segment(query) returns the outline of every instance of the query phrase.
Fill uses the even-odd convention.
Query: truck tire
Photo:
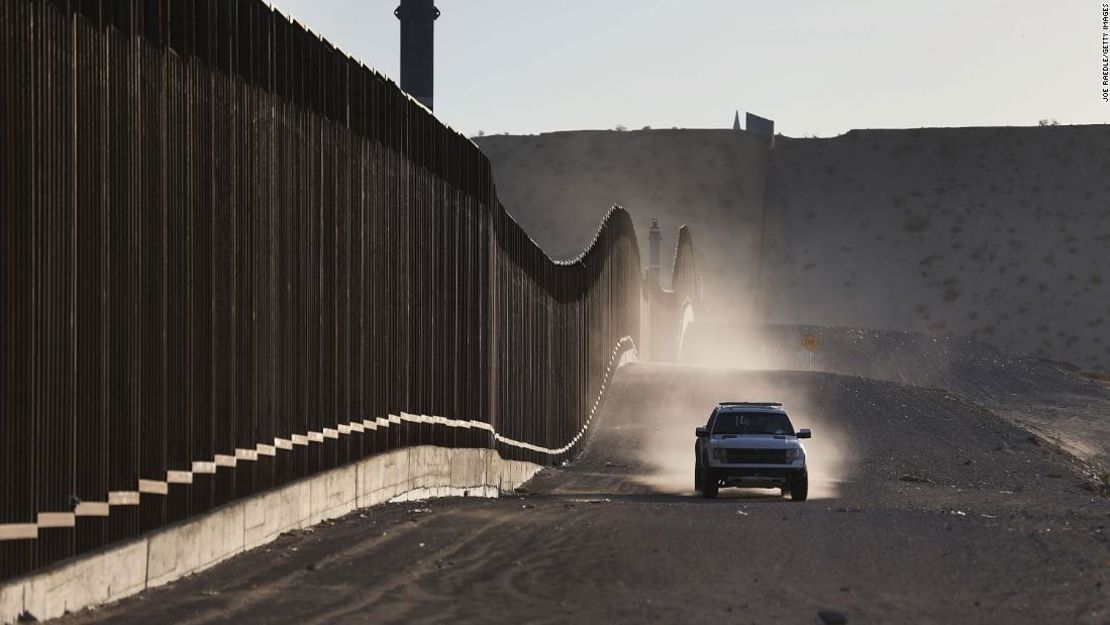
[[[808,472],[802,471],[790,479],[789,490],[792,501],[805,501],[808,496]]]
[[[716,478],[709,469],[703,469],[702,474],[702,478],[700,490],[704,498],[716,498],[718,494],[718,483]]]

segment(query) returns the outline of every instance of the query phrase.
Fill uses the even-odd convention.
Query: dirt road
[[[544,471],[517,495],[495,500],[458,499],[389,505],[359,512],[310,531],[294,534],[193,577],[111,607],[62,619],[66,623],[547,623],[626,622],[821,623],[819,612],[837,612],[851,623],[1110,623],[1110,500],[1087,489],[1068,458],[1012,424],[946,392],[824,373],[760,373],[658,365],[631,365],[619,373],[586,454],[570,466]],[[703,500],[692,495],[693,427],[703,423],[716,400],[773,399],[784,401],[797,427],[810,427],[811,500],[795,504],[768,490],[724,490],[719,500]]]

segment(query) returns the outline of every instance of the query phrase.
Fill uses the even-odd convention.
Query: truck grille
[[[728,464],[786,464],[786,450],[782,449],[728,449],[726,455]]]

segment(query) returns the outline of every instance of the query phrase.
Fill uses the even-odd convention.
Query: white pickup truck
[[[713,409],[706,426],[696,428],[695,455],[695,489],[708,498],[716,497],[720,487],[780,488],[783,495],[789,494],[793,501],[805,501],[808,495],[808,478],[805,449],[799,439],[811,438],[810,429],[795,430],[781,403],[769,402],[722,402]]]

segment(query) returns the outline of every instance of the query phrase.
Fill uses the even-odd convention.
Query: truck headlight
[[[721,448],[717,448],[712,451],[714,461],[722,463],[727,463],[727,449]]]
[[[793,448],[786,451],[786,463],[793,463],[804,458],[804,453],[802,449],[798,448]]]

